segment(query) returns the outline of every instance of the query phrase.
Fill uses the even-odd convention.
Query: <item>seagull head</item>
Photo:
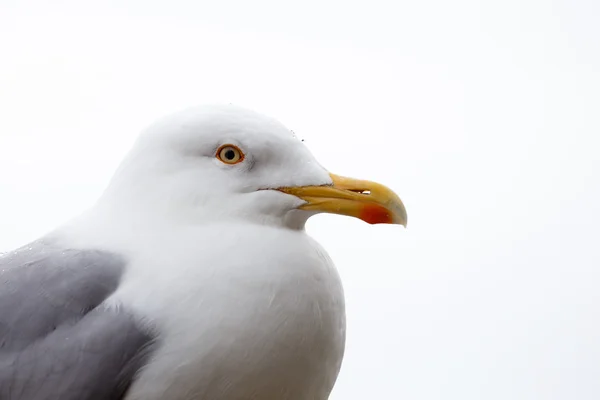
[[[121,210],[124,218],[134,216],[143,219],[176,219],[190,223],[212,221],[225,221],[230,218],[301,228],[310,216],[320,213],[331,213],[355,217],[372,224],[385,223],[407,225],[407,216],[405,208],[399,197],[390,189],[378,183],[344,177],[330,173],[315,158],[302,141],[278,121],[250,110],[232,105],[217,105],[192,108],[164,117],[142,132],[129,153],[119,167],[100,202],[114,211]]]

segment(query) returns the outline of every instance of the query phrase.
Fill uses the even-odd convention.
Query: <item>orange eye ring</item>
[[[243,161],[245,157],[244,153],[237,146],[230,144],[226,144],[219,147],[216,153],[216,158],[222,162],[226,164],[232,165],[237,164]]]

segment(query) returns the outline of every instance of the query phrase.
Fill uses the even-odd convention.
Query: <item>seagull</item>
[[[345,310],[343,289],[337,270],[324,249],[305,232],[306,219],[318,213],[332,213],[358,218],[370,224],[407,224],[405,205],[393,191],[381,184],[339,176],[328,172],[289,129],[271,117],[235,105],[210,105],[190,108],[158,120],[142,132],[97,201],[89,209],[40,238],[0,257],[0,400],[327,400],[339,373],[345,346]]]

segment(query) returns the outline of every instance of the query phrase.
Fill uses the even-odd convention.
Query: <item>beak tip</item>
[[[403,226],[405,229],[407,226],[408,219],[407,217],[407,213],[403,203],[398,199],[398,203],[397,203],[395,215],[396,215],[396,223]]]

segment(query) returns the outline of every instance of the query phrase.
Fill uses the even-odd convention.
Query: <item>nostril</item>
[[[356,193],[359,194],[366,195],[370,195],[371,193],[371,191],[369,190],[351,189],[351,191]]]

